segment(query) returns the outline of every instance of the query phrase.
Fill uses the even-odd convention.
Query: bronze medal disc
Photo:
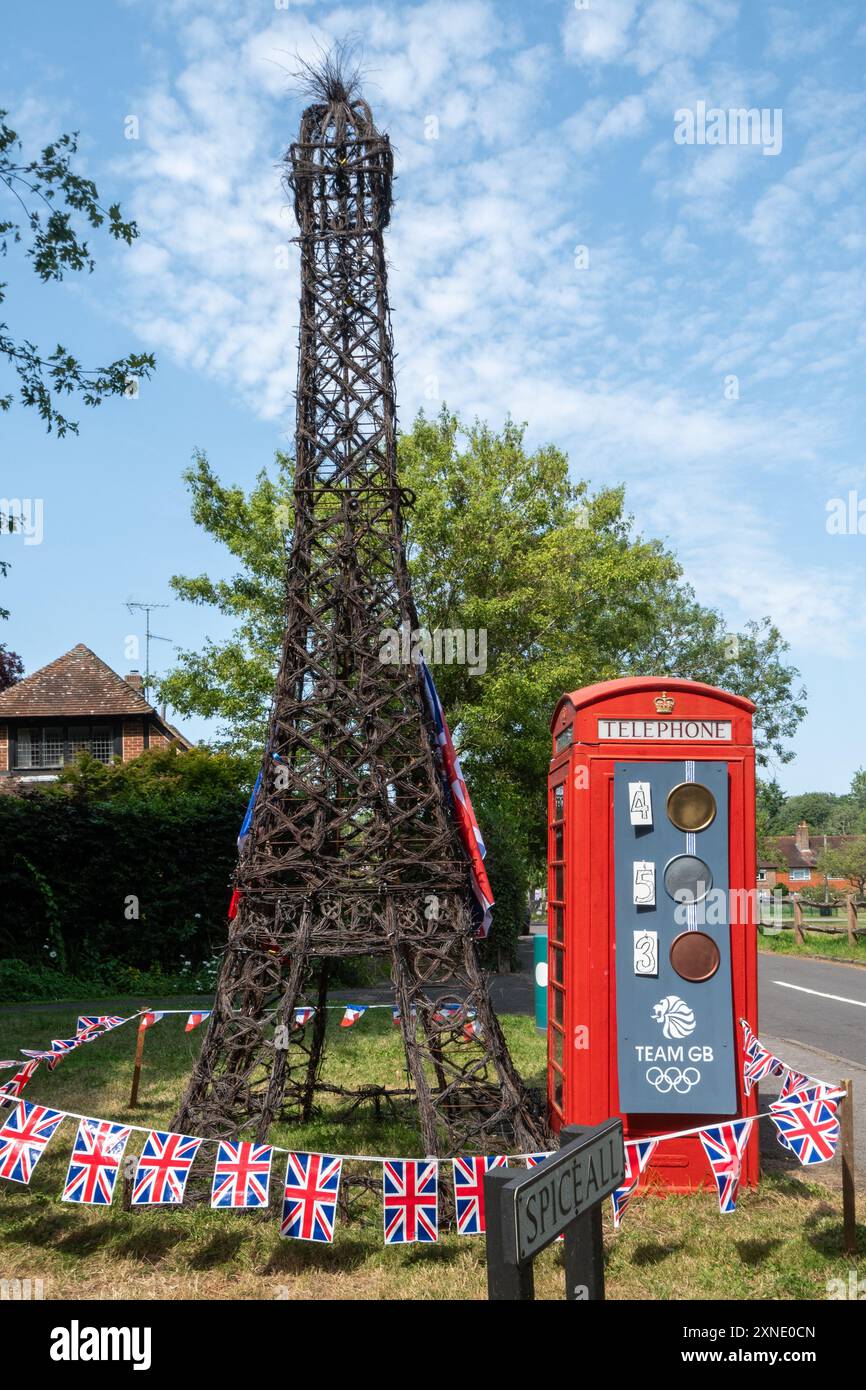
[[[675,827],[686,832],[694,832],[706,829],[715,819],[717,808],[715,798],[709,788],[699,783],[683,782],[673,787],[667,798],[667,815]]]
[[[720,953],[716,942],[705,932],[693,930],[680,933],[671,944],[669,956],[672,967],[681,978],[690,982],[702,982],[710,979],[718,970],[720,963]]]

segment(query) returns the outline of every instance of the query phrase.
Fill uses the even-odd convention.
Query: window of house
[[[767,874],[765,870],[762,869],[757,871],[757,882],[766,882]]]
[[[109,764],[115,755],[115,731],[111,724],[82,723],[73,725],[23,726],[17,729],[15,739],[15,768],[22,771],[59,769],[65,764],[73,762],[79,752],[86,751],[103,763]]]
[[[793,881],[808,881],[811,877],[811,870],[807,868],[797,868],[790,871],[790,879]]]

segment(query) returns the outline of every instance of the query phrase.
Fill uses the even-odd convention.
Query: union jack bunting
[[[347,1005],[343,1017],[339,1026],[346,1028],[353,1026],[363,1015],[367,1011],[368,1005]]]
[[[185,1028],[185,1032],[189,1033],[199,1026],[203,1021],[209,1017],[212,1011],[190,1012]]]
[[[271,1146],[246,1141],[235,1143],[220,1140],[212,1187],[211,1204],[212,1208],[258,1208],[268,1206],[269,1187],[273,1150]]]
[[[640,1177],[648,1165],[656,1146],[657,1140],[627,1141],[624,1146],[624,1183],[612,1193],[612,1210],[615,1229],[619,1229],[626,1211],[637,1189]]]
[[[70,1162],[62,1201],[98,1205],[110,1205],[121,1160],[131,1131],[127,1127],[102,1120],[85,1118],[80,1122]]]
[[[720,1212],[725,1215],[734,1212],[744,1150],[748,1140],[752,1119],[735,1121],[701,1130],[699,1136],[716,1181]]]
[[[810,1078],[805,1074],[801,1073],[789,1068],[786,1073],[780,1093],[779,1100],[784,1099],[792,1096],[801,1090],[809,1084]]]
[[[76,1031],[76,1037],[78,1041],[89,1041],[103,1033],[109,1031],[127,1021],[122,1016],[79,1016]]]
[[[314,1007],[306,1006],[294,1009],[294,1027],[303,1027],[312,1019],[316,1011]]]
[[[453,1158],[454,1184],[458,1235],[482,1235],[486,1231],[483,1181],[485,1173],[493,1168],[507,1167],[507,1158],[503,1156],[467,1156]]]
[[[422,660],[420,664],[424,693],[434,723],[443,774],[451,793],[458,829],[470,863],[470,873],[472,889],[481,909],[481,920],[476,934],[483,939],[489,934],[494,899],[484,863],[486,848],[479,828],[446,719],[428,665]]]
[[[64,1113],[20,1100],[12,1113],[0,1127],[0,1177],[23,1184],[29,1183],[34,1169],[46,1146],[64,1117]]]
[[[132,1205],[176,1204],[182,1202],[186,1184],[193,1161],[201,1144],[201,1139],[168,1132],[152,1131],[147,1136],[133,1179]]]
[[[836,1103],[840,1093],[821,1085],[810,1090],[799,1092],[795,1104],[790,1101],[770,1103],[771,1117],[781,1143],[795,1154],[802,1165],[807,1166],[827,1161],[834,1156],[839,1139],[840,1129]]]
[[[461,1012],[462,1005],[458,1003],[446,1003],[438,1005],[433,1015],[434,1022],[448,1022]]]
[[[762,1045],[752,1031],[746,1020],[740,1019],[741,1025],[744,1031],[744,1050],[743,1073],[745,1095],[750,1095],[755,1083],[770,1074],[780,1075],[786,1069],[784,1064]]]
[[[554,1151],[531,1154],[526,1156],[526,1164],[529,1169],[537,1166],[551,1156]]]
[[[39,1066],[39,1059],[29,1061],[20,1066],[20,1070],[8,1081],[0,1085],[0,1097],[19,1097]]]
[[[0,1070],[9,1069],[20,1065],[20,1059],[14,1059],[10,1060],[0,1060]]]
[[[326,1154],[290,1153],[288,1157],[280,1233],[282,1237],[325,1243],[332,1243],[343,1158]]]
[[[435,1243],[438,1238],[438,1164],[436,1160],[401,1160],[383,1161],[383,1204],[385,1244],[418,1243]]]
[[[51,1052],[47,1058],[47,1065],[49,1070],[53,1071],[57,1064],[70,1052],[78,1047],[82,1040],[78,1037],[71,1039],[53,1039],[51,1045]]]

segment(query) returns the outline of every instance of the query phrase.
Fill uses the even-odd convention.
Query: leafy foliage
[[[5,644],[0,644],[0,692],[21,680],[24,670],[23,662],[20,656],[7,648]],[[0,616],[4,616],[1,612]]]
[[[61,281],[67,272],[94,271],[94,259],[79,227],[80,221],[96,230],[105,226],[110,237],[129,246],[138,235],[136,223],[123,219],[118,203],[102,208],[95,183],[77,173],[72,165],[79,146],[77,133],[65,134],[42,150],[39,156],[24,163],[18,134],[5,123],[6,110],[0,110],[0,185],[5,186],[20,209],[19,218],[0,218],[0,254],[5,257],[10,246],[22,243],[22,226],[30,236],[25,255],[41,281]],[[152,353],[134,353],[95,369],[86,369],[61,343],[44,357],[35,343],[10,336],[7,323],[0,323],[0,354],[7,359],[19,378],[19,398],[24,405],[37,408],[49,431],[55,429],[59,437],[78,432],[78,425],[57,409],[56,397],[77,393],[86,406],[97,406],[105,397],[129,393],[132,383],[148,377],[156,364]],[[0,409],[10,410],[14,395],[0,395]],[[0,283],[0,304],[5,298],[6,283]]]
[[[134,969],[197,967],[224,946],[229,889],[236,858],[236,836],[248,795],[248,768],[244,761],[199,750],[178,754],[171,750],[152,749],[133,762],[107,768],[85,754],[54,783],[27,796],[0,796],[0,870],[4,907],[0,931],[0,955],[76,975],[87,974],[110,959]]]
[[[803,691],[794,689],[798,674],[785,660],[786,645],[769,619],[749,624],[741,634],[728,633],[721,615],[698,604],[675,559],[659,542],[636,534],[619,487],[590,492],[587,482],[571,482],[567,457],[552,445],[528,452],[522,428],[508,420],[499,433],[478,422],[467,428],[445,408],[434,421],[421,414],[399,441],[399,479],[416,493],[417,505],[407,515],[407,550],[420,619],[427,629],[472,629],[486,634],[486,672],[466,664],[437,665],[434,676],[457,739],[480,821],[505,807],[525,861],[533,866],[544,857],[544,789],[549,753],[549,718],[561,693],[609,677],[649,671],[710,681],[757,700],[759,757],[788,760],[785,743],[804,713]],[[161,683],[160,696],[181,713],[217,717],[221,746],[252,751],[261,748],[282,634],[287,535],[291,524],[292,461],[278,453],[273,476],[262,471],[250,493],[222,484],[200,452],[186,474],[194,517],[240,564],[229,580],[176,576],[170,582],[180,598],[213,607],[236,624],[230,638],[181,655],[180,662]]]

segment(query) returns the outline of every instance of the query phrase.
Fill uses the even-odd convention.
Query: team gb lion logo
[[[653,1006],[653,1020],[662,1025],[664,1037],[670,1039],[679,1039],[687,1037],[695,1030],[696,1022],[693,1010],[678,996],[668,995]]]

